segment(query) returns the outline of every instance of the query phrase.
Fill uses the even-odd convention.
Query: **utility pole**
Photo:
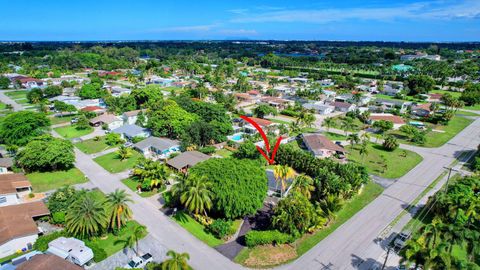
[[[447,192],[449,183],[449,180],[451,176],[452,171],[459,172],[458,170],[454,169],[452,168],[454,167],[443,167],[448,170],[448,174],[446,183],[445,188],[445,193]]]
[[[389,254],[391,250],[391,246],[389,245],[388,247],[386,256],[383,264],[381,270],[384,270],[388,259]]]

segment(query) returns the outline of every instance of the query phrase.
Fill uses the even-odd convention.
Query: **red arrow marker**
[[[257,146],[256,145],[257,150],[261,153],[264,158],[268,161],[270,165],[274,163],[274,159],[277,151],[279,147],[280,143],[283,138],[281,136],[277,138],[277,141],[271,154],[270,153],[270,146],[269,141],[265,133],[261,127],[254,121],[250,118],[246,116],[243,115],[239,117],[252,124],[256,129],[257,129],[264,141],[265,147],[267,151],[267,153],[265,153],[261,147]]]

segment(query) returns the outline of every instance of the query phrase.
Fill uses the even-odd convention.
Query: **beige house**
[[[333,156],[338,153],[342,154],[346,153],[345,149],[329,140],[327,137],[320,134],[302,134],[302,138],[304,143],[307,148],[315,157],[320,158],[328,158]]]
[[[26,177],[22,174],[7,173],[5,174],[0,174],[0,207],[5,206],[14,205],[18,204],[22,202],[22,197],[28,195],[32,190],[31,184]]]

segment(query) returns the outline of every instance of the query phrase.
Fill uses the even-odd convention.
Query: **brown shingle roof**
[[[370,120],[375,121],[381,120],[390,121],[394,123],[395,124],[405,124],[405,122],[400,116],[394,115],[371,115],[370,118]]]
[[[13,159],[11,158],[0,158],[0,167],[4,167],[8,168],[13,166]]]
[[[267,127],[273,124],[274,123],[268,120],[254,117],[250,117],[250,119],[251,119],[256,123],[261,126],[266,127]]]
[[[16,269],[19,270],[83,270],[83,268],[79,266],[69,262],[55,255],[49,254],[39,254],[34,256],[29,260],[19,265]]]
[[[140,111],[144,112],[147,110],[143,109],[141,110],[137,110],[124,112],[123,115],[127,117],[130,117],[138,115]]]
[[[212,157],[197,151],[186,151],[188,152],[184,152],[177,156],[167,161],[166,163],[172,167],[177,168],[175,169],[180,170],[186,167],[191,167],[195,165],[200,162],[204,161]]]
[[[25,176],[26,175],[20,174],[12,174],[9,173],[5,174],[0,174],[0,194],[7,194],[16,193],[16,189],[18,188],[27,187],[31,187],[31,184]]]
[[[15,238],[31,235],[38,234],[38,229],[33,219],[35,217],[45,216],[50,214],[49,210],[41,200],[36,202],[28,203],[0,207],[0,245]]]
[[[319,134],[303,134],[303,140],[307,147],[316,154],[322,150],[325,149],[327,150],[340,152],[345,153],[345,149],[334,143],[324,136]]]
[[[109,124],[114,122],[117,121],[121,121],[118,117],[113,114],[107,113],[106,113],[99,116],[93,118],[89,121],[91,124],[95,124],[100,122],[103,123]]]

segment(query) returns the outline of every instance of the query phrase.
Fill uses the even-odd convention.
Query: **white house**
[[[42,201],[0,207],[0,257],[5,257],[13,254],[19,251],[26,251],[31,250],[33,245],[38,237],[40,231],[35,222],[36,219],[50,214],[49,210]]]
[[[133,146],[135,149],[142,153],[145,157],[155,159],[164,159],[168,158],[171,154],[180,152],[180,142],[176,140],[171,140],[167,138],[150,137],[137,143]]]
[[[73,237],[69,238],[64,237],[60,237],[48,243],[47,254],[52,254],[62,258],[71,262],[78,265],[82,266],[86,264],[92,260],[94,255],[92,250],[86,246],[84,242]]]
[[[113,133],[121,134],[120,135],[122,139],[131,140],[136,137],[145,138],[149,137],[151,135],[150,131],[146,128],[144,128],[134,124],[130,125],[124,125],[115,129],[112,130]]]
[[[32,189],[30,183],[26,177],[22,174],[5,173],[7,174],[0,174],[0,207],[5,206],[18,204],[22,202],[21,198],[26,195],[30,193]]]
[[[146,113],[145,115],[146,110],[135,110],[133,111],[129,111],[122,114],[122,117],[125,124],[130,124],[128,125],[136,124],[138,118],[138,114],[141,112],[144,114],[145,118],[146,121],[147,119]]]
[[[304,108],[308,110],[313,110],[317,113],[323,115],[329,114],[334,112],[335,108],[335,107],[331,105],[325,104],[322,102],[317,102],[313,103],[307,103],[302,105],[303,107]]]

